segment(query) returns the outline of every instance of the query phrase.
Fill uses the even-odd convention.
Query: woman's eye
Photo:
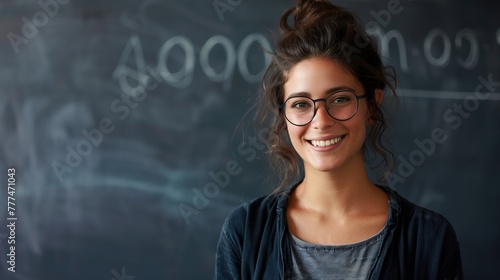
[[[301,101],[303,102],[296,102],[291,106],[294,108],[302,109],[307,108],[311,105],[307,102]]]
[[[336,97],[332,99],[331,103],[344,103],[349,101],[350,100],[349,97],[342,96],[340,97]]]

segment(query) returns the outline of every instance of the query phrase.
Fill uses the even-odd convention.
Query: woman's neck
[[[375,200],[379,199],[383,192],[378,188],[369,180],[364,164],[363,158],[355,159],[348,165],[329,172],[323,172],[306,167],[304,180],[293,193],[296,203],[298,203],[303,207],[309,209],[314,212],[332,215],[347,215],[362,211]]]

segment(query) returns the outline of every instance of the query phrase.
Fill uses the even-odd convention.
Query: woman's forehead
[[[364,89],[358,79],[341,64],[332,59],[326,58],[311,58],[309,59],[303,60],[292,67],[288,73],[284,86],[284,91],[285,97],[298,92],[303,92],[312,95],[323,95],[331,93],[332,89],[340,88],[344,87],[345,88],[351,89],[356,92]]]

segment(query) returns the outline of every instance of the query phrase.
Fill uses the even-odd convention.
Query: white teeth
[[[338,137],[333,139],[327,140],[311,140],[312,145],[318,147],[325,147],[338,143],[342,138],[343,137]]]

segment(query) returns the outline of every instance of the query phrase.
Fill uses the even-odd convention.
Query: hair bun
[[[326,14],[331,14],[332,10],[338,8],[326,0],[298,0],[296,6],[289,9],[285,11],[280,21],[280,29],[286,34],[290,33],[297,29],[305,29],[310,26],[316,22]],[[293,18],[293,26],[289,24],[289,18],[292,14]]]

